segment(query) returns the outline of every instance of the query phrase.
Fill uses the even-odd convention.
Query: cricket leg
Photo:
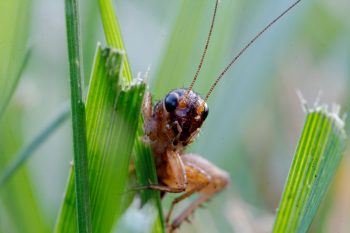
[[[202,206],[202,204],[208,201],[209,201],[212,196],[213,195],[202,195],[193,201],[190,206],[183,211],[172,223],[169,230],[167,231],[170,233],[174,232],[176,229],[180,228],[181,224],[185,221],[191,222],[188,219],[188,218],[195,210],[196,209]]]
[[[185,199],[189,197],[193,194],[199,192],[208,185],[211,181],[211,176],[200,168],[195,165],[197,164],[190,163],[186,163],[185,161],[184,166],[185,164],[185,169],[187,180],[187,185],[185,193],[184,193],[178,197],[173,200],[170,208],[165,220],[167,226],[169,222],[171,215],[176,204]]]
[[[206,173],[211,177],[210,182],[203,188],[199,190],[202,195],[192,202],[189,207],[188,207],[172,222],[170,232],[180,227],[183,221],[184,221],[199,207],[225,188],[229,182],[229,177],[228,173],[219,168],[212,164],[210,162],[199,156],[191,154],[182,155],[182,159],[185,165],[191,164],[192,166],[194,165],[202,170]]]
[[[187,179],[184,165],[180,156],[178,153],[171,150],[167,150],[165,154],[163,154],[164,158],[162,159],[160,164],[157,164],[157,172],[158,180],[160,184],[150,184],[144,187],[147,188],[157,190],[165,192],[177,193],[184,192],[186,189],[187,183]]]

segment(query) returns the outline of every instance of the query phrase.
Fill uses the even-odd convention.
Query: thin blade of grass
[[[113,5],[111,0],[99,0],[99,2],[101,17],[107,44],[111,47],[119,49],[123,51],[125,51],[125,49],[120,29],[114,10]],[[126,54],[123,63],[124,68],[123,71],[123,77],[125,77],[127,82],[130,83],[132,79],[132,75],[130,66]]]
[[[22,72],[28,60],[29,55],[29,51],[27,48],[27,42],[29,31],[31,7],[32,3],[31,0],[14,0],[12,1],[1,1],[0,6],[0,50],[0,117],[2,116],[15,89]]]
[[[38,194],[34,188],[35,186],[31,179],[31,174],[25,165],[18,170],[11,180],[3,185],[0,190],[0,232],[6,233],[9,232],[15,232],[38,233],[49,232],[48,220],[40,207],[40,203]],[[23,123],[25,123],[24,114],[24,108],[16,102],[9,106],[0,123],[0,171],[5,170],[5,165],[14,159],[13,157],[16,153],[23,143]]]
[[[86,128],[85,107],[82,96],[82,82],[83,76],[82,69],[83,69],[79,19],[79,9],[77,0],[65,0],[66,23],[68,48],[70,75],[71,99],[72,118],[73,138],[74,155],[75,193],[76,197],[78,232],[92,232],[91,220],[90,199],[89,201],[88,172],[87,147],[86,134]]]
[[[123,202],[126,192],[126,187],[128,175],[128,170],[132,149],[134,144],[142,100],[145,88],[145,84],[137,84],[129,86],[123,89],[123,83],[119,81],[121,74],[121,70],[123,54],[114,49],[108,48],[102,50],[99,46],[95,59],[94,68],[89,88],[86,108],[87,126],[87,132],[89,167],[90,195],[92,210],[92,218],[93,232],[110,232],[116,220],[121,214],[123,207]],[[74,177],[70,176],[65,197],[56,226],[55,232],[76,232],[76,220],[71,218],[75,212],[75,198],[73,193]]]
[[[140,186],[144,186],[150,184],[150,183],[154,184],[158,183],[156,170],[153,155],[150,146],[146,144],[142,141],[143,135],[144,134],[142,120],[140,121],[138,132],[138,136],[136,140],[134,148],[135,152],[133,157],[137,179]],[[159,191],[147,189],[141,190],[141,198],[142,204],[149,203],[158,211],[157,216],[155,219],[153,230],[152,232],[157,233],[165,233],[165,228],[162,209]]]
[[[344,122],[338,117],[338,111],[328,112],[326,107],[322,106],[312,110],[308,110],[305,124],[286,184],[278,211],[273,231],[274,233],[297,232],[307,232],[323,197],[329,186],[340,162],[346,145],[346,136],[344,130]]]
[[[4,185],[19,169],[36,150],[57,130],[68,118],[70,114],[70,109],[67,103],[64,107],[61,112],[59,112],[57,116],[51,121],[49,123],[31,142],[20,150],[16,155],[12,156],[15,159],[5,168],[0,177],[0,190]]]

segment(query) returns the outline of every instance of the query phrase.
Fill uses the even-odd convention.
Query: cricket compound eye
[[[178,105],[179,101],[179,97],[178,95],[174,93],[172,93],[168,94],[165,98],[165,107],[168,113],[169,112],[173,112],[176,108]]]

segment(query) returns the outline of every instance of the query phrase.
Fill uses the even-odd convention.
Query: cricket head
[[[173,142],[174,146],[181,143],[183,147],[190,143],[199,131],[200,128],[208,115],[209,110],[207,104],[200,95],[196,93],[191,90],[183,89],[177,89],[168,93],[165,97],[163,101],[163,108],[166,113],[167,117],[167,124],[171,129],[176,137]]]

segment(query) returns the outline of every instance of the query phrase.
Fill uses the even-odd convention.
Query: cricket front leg
[[[157,190],[165,192],[177,193],[184,192],[186,189],[187,183],[187,179],[184,165],[180,156],[177,152],[171,150],[167,150],[163,157],[160,164],[157,164],[157,172],[158,180],[160,184],[151,184],[146,186],[146,188]]]
[[[199,207],[225,188],[228,184],[230,179],[228,173],[212,164],[208,161],[201,157],[197,155],[190,154],[186,154],[181,156],[186,169],[186,175],[188,178],[188,187],[197,187],[184,194],[178,198],[174,200],[171,210],[175,204],[184,199],[197,192],[201,195],[189,205],[172,223],[169,231],[171,232],[180,227],[181,224]],[[204,177],[207,177],[207,180],[205,181]]]
[[[187,186],[185,191],[186,192],[181,195],[173,200],[170,208],[165,220],[166,221],[166,225],[169,226],[169,222],[173,211],[176,204],[194,194],[199,192],[210,184],[211,180],[211,176],[209,174],[199,167],[194,163],[192,163],[184,162],[186,175],[187,179]]]

